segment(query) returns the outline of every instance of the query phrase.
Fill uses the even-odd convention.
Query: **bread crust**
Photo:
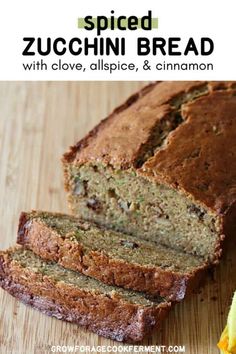
[[[135,342],[140,341],[152,330],[158,327],[160,323],[166,315],[170,307],[170,303],[162,303],[155,306],[145,306],[126,302],[121,298],[114,295],[108,296],[104,294],[77,288],[72,285],[61,282],[57,282],[52,277],[33,272],[28,268],[23,268],[19,263],[11,258],[11,253],[15,250],[8,250],[10,251],[0,252],[0,286],[16,298],[48,315],[84,326],[91,331],[99,335],[119,341]]]
[[[128,98],[125,103],[116,108],[108,117],[104,119],[82,139],[66,153],[63,155],[63,163],[73,163],[79,165],[88,162],[99,162],[124,169],[133,167],[139,157],[141,148],[147,143],[154,127],[158,125],[161,121],[174,110],[170,103],[176,96],[204,86],[206,82],[196,81],[191,82],[159,82],[150,84]]]
[[[36,219],[32,219],[32,215],[40,215],[40,212],[35,211],[30,213],[21,213],[19,224],[17,242],[44,259],[56,262],[65,268],[80,272],[86,275],[97,279],[107,284],[119,286],[129,289],[145,292],[154,295],[159,295],[166,298],[171,301],[180,301],[187,295],[193,292],[198,287],[208,268],[207,264],[203,262],[202,266],[196,267],[194,271],[185,274],[155,266],[144,266],[108,256],[103,250],[85,250],[84,246],[78,241],[73,241],[65,237],[61,236],[55,231]],[[62,214],[56,213],[49,213],[53,216],[59,216]]]
[[[236,201],[236,190],[235,186],[236,174],[236,159],[234,155],[236,148],[236,91],[232,90],[225,91],[215,91],[205,96],[200,97],[196,100],[183,106],[182,110],[182,114],[184,121],[178,128],[171,133],[168,139],[168,143],[144,164],[141,173],[181,191],[191,199],[198,201],[210,210],[220,216],[228,212],[229,207]]]
[[[139,98],[143,97],[151,91],[155,86],[159,84],[159,82],[151,83],[132,95],[122,104],[116,108],[115,108],[113,112],[105,118],[96,126],[84,137],[78,142],[73,146],[70,147],[69,151],[64,154],[61,161],[65,164],[74,162],[76,158],[77,153],[82,150],[86,148],[95,137],[102,132],[105,127],[109,124],[109,122],[115,119],[117,115],[123,112],[137,102]]]

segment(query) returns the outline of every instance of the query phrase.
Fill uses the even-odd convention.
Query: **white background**
[[[1,2],[0,17],[0,80],[169,80],[211,79],[216,80],[236,80],[236,47],[235,43],[236,23],[235,0],[220,1],[216,0],[199,0],[195,1],[187,0],[136,1],[129,0],[110,1],[72,0],[63,1],[57,0],[20,0],[16,1],[6,0]],[[122,61],[139,63],[140,68],[144,60],[148,59],[153,63],[165,61],[170,62],[213,62],[215,71],[158,71],[154,70],[147,72],[141,70],[137,72],[116,72],[111,75],[104,71],[98,72],[54,71],[25,71],[21,63],[42,58],[37,56],[28,58],[21,56],[24,45],[22,38],[26,36],[39,37],[50,37],[55,38],[61,36],[67,39],[77,36],[81,38],[85,36],[96,36],[96,31],[86,31],[77,28],[77,17],[104,15],[109,16],[111,10],[115,10],[115,15],[136,15],[140,17],[147,14],[147,10],[152,10],[152,16],[159,18],[159,28],[151,31],[105,31],[104,36],[114,37],[125,34],[128,49],[126,57],[102,57],[106,61]],[[215,45],[215,49],[212,55],[204,57],[196,57],[192,55],[185,57],[164,57],[160,55],[153,57],[137,57],[136,52],[136,40],[138,36],[151,37],[155,36],[166,38],[176,36],[182,38],[183,44],[190,36],[197,40],[201,37],[209,37],[213,39]],[[69,54],[61,57],[62,61],[87,63],[93,60],[92,56],[86,57],[82,56],[74,57]],[[51,55],[42,59],[49,64],[59,59],[57,56]]]

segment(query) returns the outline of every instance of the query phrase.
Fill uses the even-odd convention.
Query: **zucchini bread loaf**
[[[0,252],[0,286],[2,287],[15,297],[41,311],[48,315],[84,326],[97,334],[120,341],[139,341],[153,329],[157,327],[159,323],[165,316],[169,310],[170,304],[161,297],[149,298],[145,295],[115,287],[108,286],[96,280],[63,268],[52,262],[46,262],[30,251],[25,250],[20,247],[3,252]]]
[[[131,97],[127,102],[118,108],[64,155],[63,160],[65,175],[65,184],[68,195],[69,204],[74,215],[93,221],[100,225],[133,235],[141,239],[152,241],[184,252],[202,257],[207,263],[217,263],[222,250],[222,242],[227,232],[227,228],[236,216],[235,208],[236,194],[236,96],[235,83],[229,82],[163,82],[150,85]]]
[[[107,284],[119,286],[138,291],[146,292],[153,295],[160,295],[172,301],[181,301],[187,293],[192,292],[198,285],[207,268],[202,258],[184,253],[180,251],[156,244],[150,241],[146,241],[121,233],[105,229],[68,215],[38,211],[33,211],[29,213],[22,213],[20,218],[17,242],[33,252],[45,260],[53,261],[68,269],[81,272],[86,275],[97,279]]]

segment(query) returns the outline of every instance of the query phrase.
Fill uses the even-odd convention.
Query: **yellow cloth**
[[[218,346],[220,350],[221,354],[236,354],[236,293],[235,291],[231,307],[229,313],[227,321],[227,324],[221,336]]]

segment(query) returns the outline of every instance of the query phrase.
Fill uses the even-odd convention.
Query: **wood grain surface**
[[[0,248],[4,249],[15,243],[18,218],[20,211],[33,209],[67,212],[67,208],[60,159],[62,154],[96,124],[99,120],[107,115],[116,105],[121,103],[129,95],[145,84],[140,82],[35,82],[0,82],[0,194],[1,206],[0,229]],[[141,345],[184,345],[186,354],[218,354],[216,345],[225,322],[233,291],[236,287],[236,270],[235,243],[227,252],[227,259],[223,260],[215,273],[210,275],[200,293],[175,306],[159,332],[154,334]],[[51,353],[51,345],[77,345],[81,346],[92,345],[118,345],[118,343],[97,336],[80,327],[48,317],[18,302],[4,291],[0,289],[0,353]]]

